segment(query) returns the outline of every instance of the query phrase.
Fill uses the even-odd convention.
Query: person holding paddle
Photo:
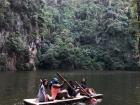
[[[54,78],[51,82],[50,86],[51,90],[51,95],[54,100],[56,99],[69,98],[70,98],[69,94],[68,94],[67,90],[63,89],[62,88],[64,84],[65,83],[60,84],[57,78]]]
[[[81,85],[81,86],[88,94],[92,95],[96,93],[93,88],[88,88],[86,79],[84,78],[83,78],[80,85]],[[86,93],[81,92],[81,94],[85,95],[84,94]]]
[[[79,89],[77,89],[77,88],[74,83],[74,82],[70,80],[69,83],[71,86],[72,87],[68,86],[67,88],[68,92],[71,97],[77,97],[75,96],[79,93]]]

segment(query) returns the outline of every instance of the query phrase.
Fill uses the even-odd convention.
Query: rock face
[[[0,69],[15,70],[20,69],[24,69],[24,67],[23,66],[30,61],[30,56],[25,57],[26,53],[28,56],[28,50],[29,52],[28,45],[29,47],[31,43],[35,42],[36,38],[36,36],[39,36],[39,32],[38,15],[39,10],[43,5],[43,1],[39,0],[1,0],[0,3],[0,54],[1,54],[0,58],[7,58],[4,60],[0,60],[0,65],[1,65]],[[18,62],[16,61],[20,61],[20,63]],[[14,49],[9,49],[12,48]],[[23,53],[24,51],[24,55]]]

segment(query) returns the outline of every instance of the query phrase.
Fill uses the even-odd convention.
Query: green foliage
[[[20,33],[11,33],[7,40],[5,44],[6,51],[11,52],[15,52],[13,53],[19,54],[23,52],[23,51],[28,49],[26,44],[21,38],[19,34]]]
[[[28,43],[32,42],[36,37],[40,37],[42,42],[38,49],[37,60],[37,64],[41,67],[51,68],[56,69],[60,68],[85,69],[97,70],[110,69],[117,69],[119,68],[124,69],[130,67],[134,67],[138,66],[138,61],[136,57],[138,52],[138,41],[135,35],[138,30],[136,23],[137,23],[136,18],[137,5],[134,2],[131,6],[131,0],[62,0],[55,2],[55,0],[16,0],[1,0],[0,5],[0,30],[6,30],[11,33],[8,38],[6,42],[5,47],[7,52],[13,52],[20,56],[24,62],[25,55],[28,55],[27,48]],[[18,32],[19,34],[13,33]]]
[[[61,4],[57,4],[53,3],[46,6],[48,8],[42,11],[47,14],[43,16],[46,21],[47,25],[47,29],[49,30],[49,34],[47,34],[47,40],[50,40],[50,44],[48,49],[47,49],[46,53],[43,53],[43,65],[47,64],[48,67],[57,68],[63,68],[68,67],[80,69],[94,69],[92,70],[101,69],[99,70],[106,69],[115,69],[119,68],[124,69],[128,67],[136,66],[137,64],[135,60],[134,56],[130,56],[136,54],[135,43],[137,42],[132,42],[136,40],[134,34],[137,30],[132,27],[134,12],[130,4],[131,1],[113,0],[109,5],[109,2],[105,1],[90,0],[86,0],[82,1],[83,0],[73,1],[69,0],[64,2]],[[63,35],[64,30],[68,33]]]
[[[28,62],[29,58],[29,55],[28,48],[25,42],[25,41],[22,40],[20,34],[18,33],[11,33],[6,42],[5,43],[5,51],[7,51],[8,55],[9,56],[13,57],[13,54],[15,54],[17,58],[16,59],[17,65],[16,63],[17,69],[22,70],[24,70],[26,65],[24,65]]]
[[[47,63],[48,68],[56,69],[57,68],[62,68],[62,69],[66,68],[69,69],[67,68],[76,69],[91,69],[95,70],[100,66],[98,65],[97,65],[93,58],[91,58],[89,54],[90,52],[90,51],[82,49],[74,45],[74,41],[69,35],[69,30],[64,29],[59,36],[56,36],[55,41],[56,42],[52,45],[50,47],[45,54],[42,54],[43,57],[41,58],[45,58],[41,61],[42,63],[43,64],[40,66],[45,66]],[[95,66],[97,67],[94,67]]]

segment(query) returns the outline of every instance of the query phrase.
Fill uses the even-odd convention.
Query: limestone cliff
[[[12,70],[23,69],[25,68],[25,64],[28,63],[28,62],[30,58],[29,51],[29,47],[31,47],[31,43],[35,43],[37,37],[40,36],[40,29],[41,27],[38,21],[39,21],[38,16],[40,8],[42,8],[44,4],[44,2],[40,0],[1,0],[0,3],[0,56],[1,54],[0,59],[0,69]]]

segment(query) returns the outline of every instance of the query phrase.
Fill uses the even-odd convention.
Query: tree
[[[138,21],[140,21],[140,1],[138,0],[137,1],[137,7],[138,17]]]

